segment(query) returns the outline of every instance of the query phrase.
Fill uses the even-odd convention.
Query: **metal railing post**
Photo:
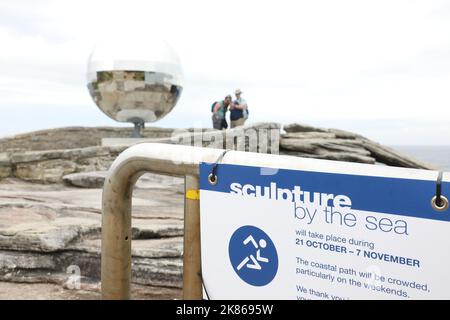
[[[184,224],[184,236],[183,269],[183,299],[188,300],[193,300],[202,299],[201,259],[200,236],[200,213],[199,192],[200,186],[199,177],[189,175],[185,177],[185,201]]]
[[[183,177],[187,176],[186,183],[188,190],[199,190],[198,176],[199,172],[199,162],[204,161],[214,161],[220,153],[220,150],[162,144],[142,143],[129,148],[120,154],[111,166],[104,184],[102,200],[102,244],[101,277],[102,299],[130,299],[131,267],[131,215],[132,193],[135,183],[140,176],[147,172]],[[185,280],[186,284],[185,297],[189,299],[201,299],[201,280],[199,283],[200,250],[199,235],[199,200],[186,199],[186,231],[185,264]],[[188,155],[187,160],[180,163],[180,155]]]
[[[131,196],[134,183],[130,183],[126,178],[121,188],[117,189],[111,186],[111,180],[105,182],[103,194],[102,231],[102,248],[101,271],[102,299],[116,299],[121,300],[130,299],[131,265]]]
[[[199,166],[201,162],[214,163],[223,152],[223,149],[217,149],[154,143],[141,143],[133,146],[122,152],[112,164],[105,181],[102,199],[102,243],[101,276],[102,299],[130,299],[131,269],[131,219],[132,192],[136,181],[143,174],[147,172],[173,176],[185,177],[186,198],[185,203],[185,224],[183,280],[183,294],[185,299],[202,299],[202,294],[200,237],[199,186]],[[222,162],[244,165],[248,164],[264,167],[275,165],[279,162],[285,166],[294,162],[291,157],[268,155],[235,151],[227,155],[227,161]],[[295,163],[301,166],[301,161],[296,158]]]

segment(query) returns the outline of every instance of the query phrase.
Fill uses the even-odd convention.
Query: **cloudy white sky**
[[[0,0],[0,136],[44,128],[78,125],[118,125],[102,113],[93,103],[86,89],[85,78],[87,59],[97,40],[124,25],[145,30],[146,36],[140,41],[151,41],[153,36],[163,37],[178,51],[185,74],[185,90],[175,110],[156,125],[168,127],[210,126],[210,104],[239,86],[249,104],[252,121],[299,122],[354,131],[386,144],[450,144],[450,0],[338,1],[333,0],[297,1],[174,1],[102,0],[78,1],[20,0],[14,1]]]

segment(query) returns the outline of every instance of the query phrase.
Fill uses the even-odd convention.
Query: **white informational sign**
[[[270,170],[257,167],[220,164],[217,169],[218,183],[214,186],[207,181],[213,165],[202,163],[200,167],[200,189],[202,268],[205,298],[218,299],[323,299],[331,300],[350,299],[450,299],[450,209],[439,213],[432,208],[431,201],[436,192],[437,172],[387,167],[338,163],[323,160],[320,164],[320,171],[285,169]],[[450,173],[443,173],[442,194],[450,198]]]

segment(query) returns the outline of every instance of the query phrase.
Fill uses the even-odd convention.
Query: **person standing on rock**
[[[241,96],[242,92],[240,89],[236,89],[235,92],[236,99],[233,103],[230,108],[230,116],[231,128],[234,128],[239,126],[243,126],[248,118],[248,106],[246,101]]]
[[[213,103],[211,110],[212,112],[212,118],[213,128],[219,130],[227,129],[228,128],[228,124],[226,120],[226,113],[232,101],[232,99],[231,95],[227,95],[224,100]]]

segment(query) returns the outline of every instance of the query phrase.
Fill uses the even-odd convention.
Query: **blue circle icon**
[[[229,244],[229,257],[234,270],[243,281],[254,286],[264,286],[270,283],[274,278],[278,269],[278,258],[276,249],[274,244],[268,235],[260,229],[254,226],[247,225],[236,230],[231,237]]]

